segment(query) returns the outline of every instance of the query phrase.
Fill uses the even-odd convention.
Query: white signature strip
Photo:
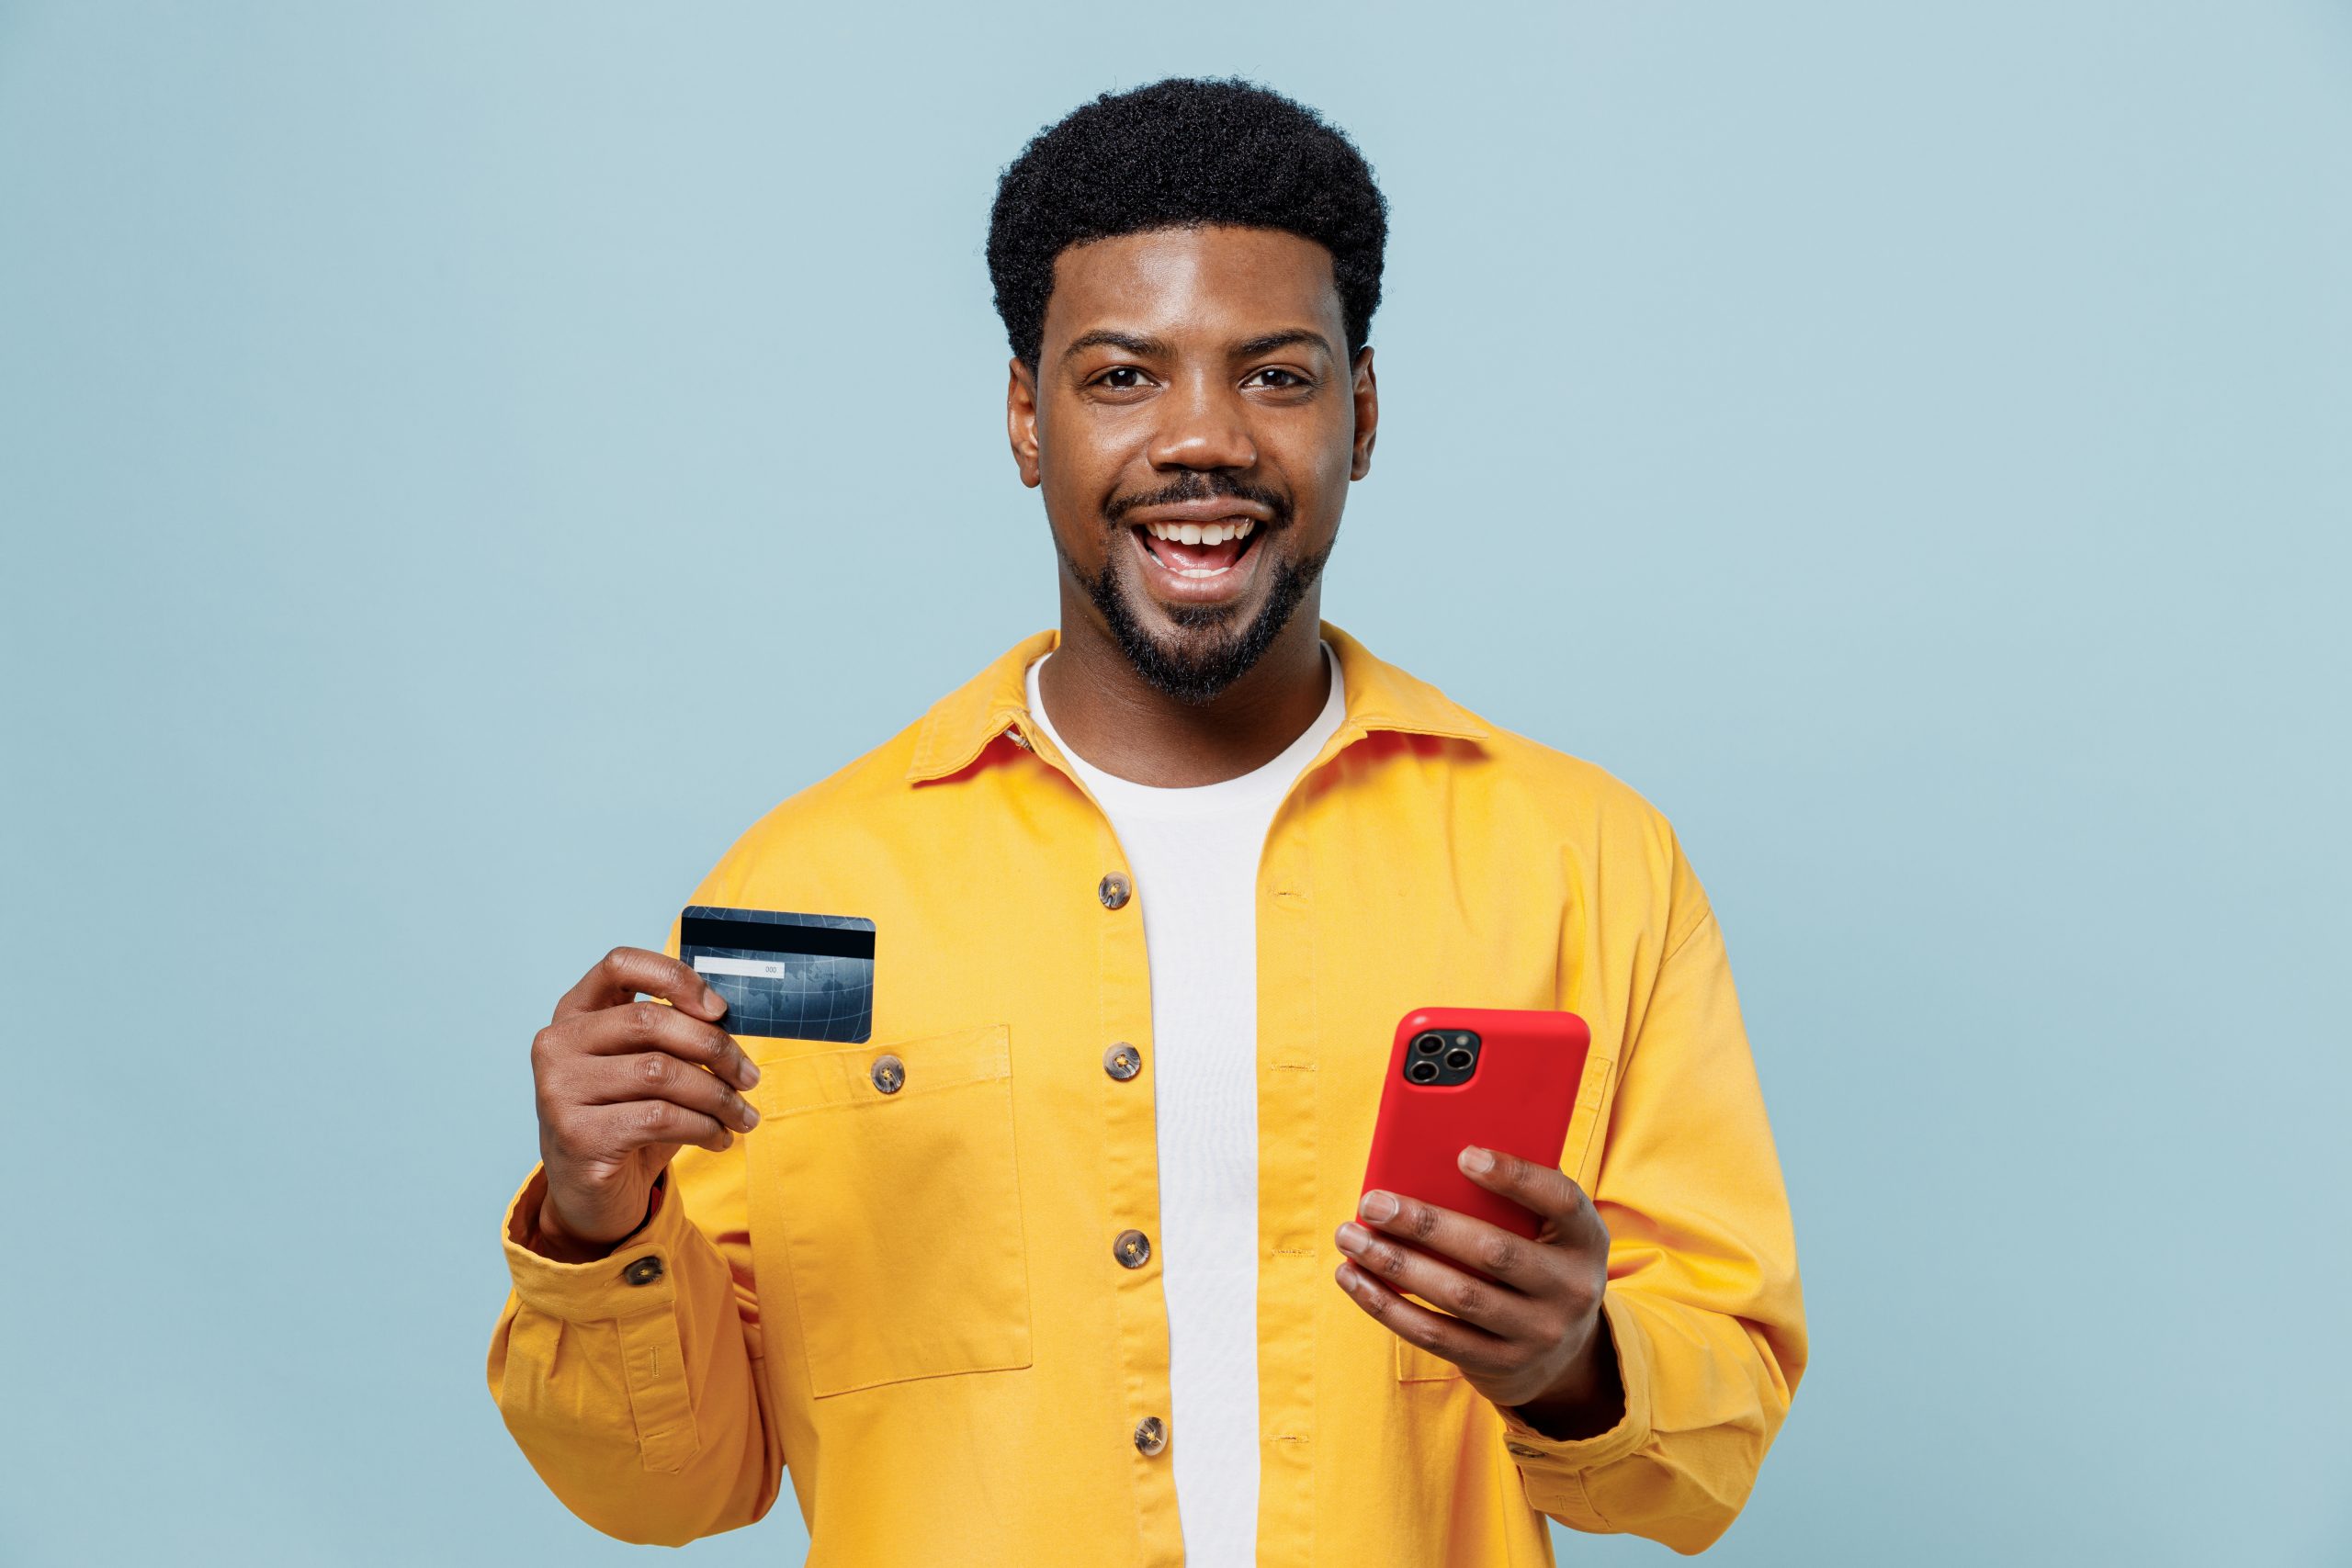
[[[744,959],[697,954],[693,961],[693,968],[699,973],[741,976],[783,978],[786,974],[786,964],[779,961]]]

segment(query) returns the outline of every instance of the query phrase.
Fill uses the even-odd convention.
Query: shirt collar
[[[1024,676],[1029,664],[1059,646],[1059,627],[1050,627],[1021,639],[963,685],[935,702],[923,718],[906,776],[912,784],[946,776],[969,766],[999,735],[1016,721],[1031,722]],[[1374,730],[1388,730],[1484,741],[1489,729],[1431,685],[1379,659],[1330,621],[1318,621],[1320,634],[1337,655],[1344,689],[1344,716],[1324,756]]]

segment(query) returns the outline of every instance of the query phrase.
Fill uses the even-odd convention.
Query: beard
[[[1146,630],[1136,607],[1145,597],[1134,576],[1125,541],[1117,537],[1126,525],[1113,523],[1114,538],[1100,572],[1090,575],[1080,569],[1054,535],[1057,553],[1103,618],[1123,655],[1149,686],[1178,701],[1197,706],[1212,701],[1253,667],[1283,629],[1319,578],[1337,536],[1309,557],[1273,563],[1273,579],[1253,616],[1236,628],[1234,608],[1218,605],[1179,605],[1163,609],[1180,630],[1218,633],[1205,637],[1157,639]]]

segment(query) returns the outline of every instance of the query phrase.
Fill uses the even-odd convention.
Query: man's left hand
[[[1460,1366],[1472,1388],[1551,1438],[1576,1438],[1608,1431],[1623,1415],[1623,1394],[1610,1333],[1600,1318],[1609,1249],[1609,1234],[1582,1189],[1561,1170],[1472,1145],[1462,1151],[1458,1166],[1472,1180],[1532,1210],[1544,1222],[1533,1241],[1459,1212],[1379,1190],[1363,1194],[1356,1221],[1340,1225],[1336,1239],[1348,1258],[1336,1271],[1340,1285],[1363,1310],[1403,1338]],[[1448,1309],[1439,1313],[1405,1299],[1404,1291]],[[1469,1264],[1491,1278],[1490,1283],[1442,1259]],[[1402,1247],[1374,1232],[1409,1241]]]

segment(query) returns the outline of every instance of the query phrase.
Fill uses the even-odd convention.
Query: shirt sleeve
[[[501,1237],[512,1286],[493,1333],[487,1363],[488,1385],[508,1430],[545,1484],[577,1516],[604,1533],[632,1542],[675,1545],[757,1521],[778,1496],[786,1461],[770,1402],[748,1233],[742,1135],[723,1153],[682,1146],[654,1187],[649,1220],[600,1260],[565,1264],[537,1254],[528,1246],[546,1190],[545,1166],[537,1167],[508,1204]]]
[[[1547,1437],[1505,1410],[1506,1441],[1534,1507],[1576,1530],[1638,1534],[1690,1554],[1712,1545],[1736,1517],[1787,1410],[1808,1353],[1789,1206],[1719,928],[1686,869],[1679,866],[1678,904],[1701,910],[1668,945],[1637,1020],[1630,1020],[1592,1198],[1611,1238],[1603,1318],[1615,1347],[1626,1398],[1623,1417],[1608,1432],[1568,1441]]]

